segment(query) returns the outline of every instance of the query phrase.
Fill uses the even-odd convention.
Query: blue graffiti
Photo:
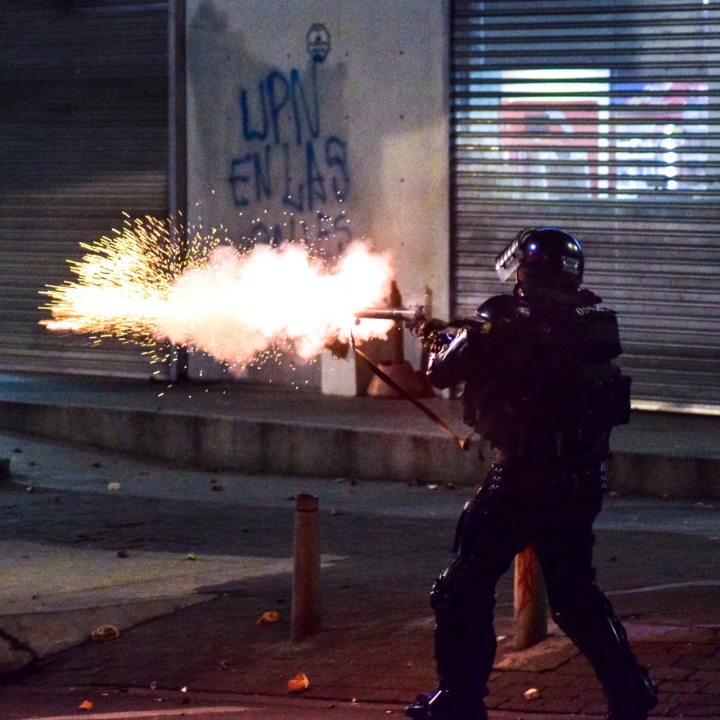
[[[241,88],[239,94],[242,138],[252,151],[231,159],[229,181],[235,207],[242,210],[257,202],[278,197],[282,205],[296,212],[314,212],[331,200],[342,203],[348,199],[350,184],[347,143],[335,135],[321,139],[320,112],[317,88],[317,63],[313,63],[308,83],[303,84],[297,69],[292,69],[287,75],[275,69],[257,83],[257,91],[251,95],[247,88]]]
[[[283,137],[281,122],[283,111],[287,109],[291,111],[291,120],[294,127],[296,144],[301,145],[303,141],[303,125],[311,138],[318,138],[320,131],[319,104],[317,94],[314,66],[313,67],[313,81],[312,98],[308,100],[308,95],[302,85],[298,70],[292,68],[289,79],[282,72],[274,71],[258,83],[258,94],[260,122],[255,128],[251,126],[252,121],[248,99],[248,92],[244,87],[240,91],[240,106],[242,121],[243,138],[247,141],[257,140],[266,141],[270,127],[275,145],[282,141]]]
[[[316,211],[316,222],[312,228],[306,220],[297,221],[292,215],[289,220],[289,227],[287,236],[281,224],[268,224],[258,221],[253,224],[251,236],[248,245],[265,244],[276,247],[285,241],[312,244],[314,240],[322,240],[335,237],[338,251],[342,252],[349,244],[353,238],[349,225],[349,217],[343,212],[333,218],[320,211]]]

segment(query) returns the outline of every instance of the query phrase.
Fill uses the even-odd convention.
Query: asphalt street
[[[216,568],[218,585],[238,570],[232,558],[262,558],[262,573],[290,571],[294,499],[299,492],[311,492],[320,498],[323,552],[336,573],[353,575],[352,565],[365,563],[363,574],[392,555],[396,567],[412,568],[412,576],[425,575],[427,585],[447,563],[457,516],[475,490],[446,484],[419,485],[393,482],[356,481],[351,478],[326,479],[298,476],[252,475],[198,471],[33,437],[3,432],[0,436],[0,457],[10,457],[13,482],[4,486],[0,533],[0,567],[27,553],[28,547],[6,543],[40,543],[51,567],[58,563],[50,549],[72,554],[74,564],[83,553],[109,552],[116,568],[112,578],[119,593],[123,583],[115,553],[124,549],[133,553],[134,571],[141,562],[158,583],[164,559],[185,558],[190,553],[217,558],[218,566],[202,579],[195,564],[184,562],[177,576],[179,594],[191,593],[194,587],[210,585]],[[695,622],[698,618],[686,607],[673,607],[677,589],[693,588],[696,594],[714,594],[719,587],[718,566],[720,554],[720,502],[615,497],[607,497],[596,525],[598,540],[596,555],[600,585],[623,604],[636,605],[652,600],[655,607],[644,614],[668,612],[674,622]],[[511,604],[510,577],[500,585],[499,609]],[[702,624],[720,623],[720,618],[707,616]],[[75,576],[71,590],[76,594],[79,589]],[[0,591],[0,607],[9,588]],[[146,583],[148,598],[155,592]],[[87,572],[94,569],[89,558]]]
[[[66,650],[53,652],[50,641],[30,675],[8,680],[0,696],[0,717],[15,720],[57,716],[91,718],[170,717],[217,718],[375,718],[401,714],[401,702],[382,703],[382,677],[371,678],[376,702],[365,702],[362,676],[357,687],[339,675],[336,687],[315,688],[316,697],[288,698],[283,679],[266,695],[273,653],[289,668],[302,662],[320,676],[319,646],[296,651],[286,644],[295,496],[306,491],[319,495],[323,564],[323,623],[338,639],[323,647],[323,656],[345,659],[363,651],[363,639],[406,629],[430,643],[432,619],[427,596],[434,577],[448,564],[456,519],[473,488],[455,488],[449,483],[427,485],[199,471],[12,433],[1,433],[0,457],[11,457],[12,479],[0,485],[0,570],[7,579],[0,591],[0,620],[29,628],[52,617],[77,630]],[[598,580],[635,638],[662,635],[666,628],[720,629],[720,503],[608,497],[596,524]],[[392,664],[398,679],[385,678],[388,687],[403,682],[403,695],[424,689],[433,676],[429,646],[422,648],[423,668]],[[117,612],[122,636],[110,643],[90,643],[86,639],[103,612]],[[508,572],[498,587],[497,634],[511,633],[512,577]],[[277,609],[283,619],[260,637],[254,625],[260,612]],[[493,711],[493,720],[517,720],[522,714]],[[43,625],[45,640],[58,628]],[[79,710],[85,700],[94,703],[91,710]],[[360,702],[343,702],[357,692]]]

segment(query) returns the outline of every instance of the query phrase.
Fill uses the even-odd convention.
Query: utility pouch
[[[631,400],[631,377],[626,375],[620,374],[617,378],[617,390],[616,399],[615,418],[614,425],[619,425],[628,424],[630,420]]]
[[[623,374],[618,366],[609,365],[587,365],[583,367],[584,403],[593,426],[609,429],[617,425],[627,424],[630,418],[631,384],[631,377]]]

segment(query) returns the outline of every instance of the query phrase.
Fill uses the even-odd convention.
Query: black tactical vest
[[[496,296],[481,306],[469,331],[474,360],[465,385],[465,420],[502,452],[506,459],[540,467],[559,464],[571,467],[602,459],[608,455],[610,429],[629,420],[630,380],[610,361],[622,352],[615,312],[597,307],[601,299],[588,291],[578,291],[566,302],[527,299],[508,295]]]

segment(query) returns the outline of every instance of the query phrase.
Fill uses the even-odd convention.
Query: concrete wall
[[[449,315],[449,141],[447,44],[448,40],[448,0],[264,0],[187,0],[187,18],[189,221],[205,229],[221,227],[236,243],[277,242],[304,237],[322,253],[333,256],[352,239],[365,238],[376,249],[392,252],[399,286],[405,302],[423,302],[429,288],[435,315]],[[320,374],[307,371],[318,385]]]

